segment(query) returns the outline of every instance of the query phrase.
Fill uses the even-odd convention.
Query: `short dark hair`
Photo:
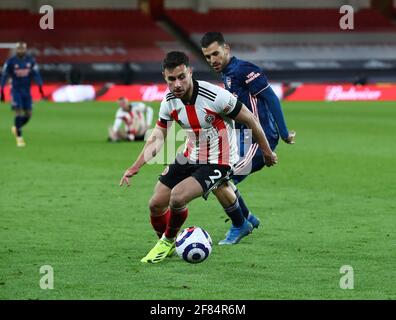
[[[201,46],[202,48],[206,48],[210,46],[212,43],[217,42],[220,44],[218,45],[223,45],[225,42],[223,34],[220,32],[208,32],[202,37],[201,42]]]
[[[168,52],[164,60],[163,61],[162,66],[163,70],[168,69],[173,69],[180,65],[184,65],[188,67],[189,65],[189,59],[187,55],[183,52],[177,51],[170,51],[172,52]]]

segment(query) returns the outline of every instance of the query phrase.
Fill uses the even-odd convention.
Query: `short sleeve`
[[[39,71],[39,67],[35,60],[33,58],[31,62],[32,64],[32,69],[36,71]]]
[[[239,69],[239,77],[247,87],[250,93],[254,96],[261,92],[263,90],[268,87],[268,81],[261,68],[251,63],[246,62],[241,65]]]
[[[227,115],[233,112],[237,104],[237,98],[228,91],[222,88],[220,88],[216,97],[215,104],[215,108],[217,113]]]
[[[4,64],[2,70],[3,75],[11,73],[10,72],[10,67],[11,65],[10,60],[7,60]]]
[[[173,119],[170,114],[169,110],[169,106],[164,99],[161,103],[159,113],[159,118],[157,122],[157,125],[163,128],[167,128],[167,123],[168,121],[172,121]]]

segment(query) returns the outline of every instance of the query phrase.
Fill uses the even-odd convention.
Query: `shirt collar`
[[[224,74],[228,73],[230,70],[232,66],[236,60],[236,57],[233,56],[233,58],[232,56],[229,62],[226,66],[222,72]]]
[[[182,99],[182,102],[186,105],[194,105],[196,101],[198,94],[199,84],[197,80],[193,79],[193,92],[191,97],[189,101],[186,101]]]

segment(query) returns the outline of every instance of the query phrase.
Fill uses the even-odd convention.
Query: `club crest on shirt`
[[[205,121],[209,124],[210,124],[215,120],[215,116],[210,114],[206,114],[208,115],[205,115]]]
[[[226,86],[229,88],[231,88],[232,81],[231,83],[231,77],[226,77]]]
[[[19,68],[19,66],[20,65],[16,64],[14,66],[15,69]]]

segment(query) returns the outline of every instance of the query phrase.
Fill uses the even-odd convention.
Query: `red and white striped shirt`
[[[234,120],[230,117],[236,116],[239,111],[241,106],[237,103],[237,99],[228,91],[220,87],[207,82],[193,80],[193,93],[190,102],[184,102],[180,99],[175,97],[172,93],[168,93],[161,103],[157,125],[166,129],[168,121],[176,121],[185,130],[187,137],[184,151],[184,155],[191,161],[195,163],[206,164],[217,164],[233,166],[239,159]]]

